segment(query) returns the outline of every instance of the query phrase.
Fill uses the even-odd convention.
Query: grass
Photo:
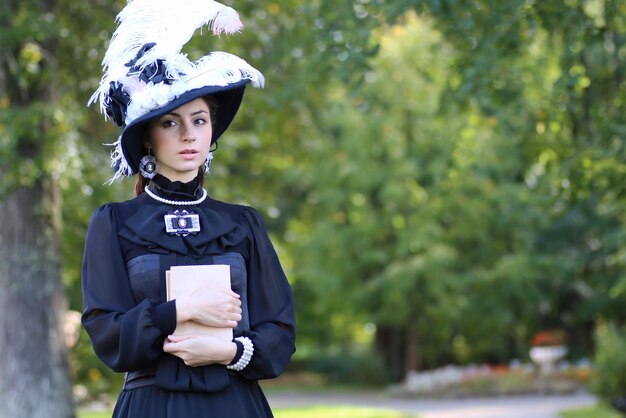
[[[274,412],[275,418],[317,418],[322,416],[326,418],[414,418],[414,416],[402,414],[394,411],[371,408],[363,408],[340,406],[316,406],[314,407],[292,408],[276,409]],[[111,418],[111,412],[103,412],[79,411],[78,418]]]
[[[598,405],[599,406],[581,408],[570,410],[564,411],[559,415],[563,418],[620,418],[624,416],[616,412],[612,409],[606,406]]]
[[[321,417],[330,418],[406,418],[415,417],[412,415],[407,415],[388,410],[371,408],[362,408],[342,406],[314,406],[316,407],[293,408],[278,409],[274,411],[275,418],[317,418]]]
[[[80,411],[79,409],[78,414],[77,413],[78,418],[111,418],[112,414],[112,411],[108,412],[102,412],[84,411]]]
[[[326,418],[416,418],[415,416],[384,409],[351,407],[347,406],[308,406],[310,407],[274,409],[275,418],[317,418],[322,416]],[[622,418],[623,416],[613,410],[609,407],[601,405],[575,409],[565,411],[560,414],[560,418]],[[78,418],[111,418],[111,412],[78,411]]]

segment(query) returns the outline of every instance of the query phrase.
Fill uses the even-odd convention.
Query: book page
[[[173,266],[166,273],[167,299],[172,300],[184,295],[186,296],[201,292],[209,292],[227,290],[231,289],[230,278],[230,265],[191,265],[189,266]],[[208,333],[216,337],[227,341],[231,341],[233,337],[233,332],[232,328],[219,328],[213,327],[193,321],[187,321],[177,325],[174,335],[185,335],[199,333]]]

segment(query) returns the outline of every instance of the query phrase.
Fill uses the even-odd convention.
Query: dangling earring
[[[148,148],[149,154],[142,157],[139,164],[139,171],[145,178],[150,179],[154,178],[157,173],[158,168],[159,168],[155,157],[151,155],[151,148]]]
[[[205,173],[208,175],[210,175],[210,170],[211,162],[214,157],[212,152],[210,151],[207,156],[207,159],[205,160],[204,167]]]

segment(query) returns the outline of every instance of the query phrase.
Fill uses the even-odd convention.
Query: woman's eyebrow
[[[208,114],[208,111],[204,110],[205,109],[201,109],[199,110],[194,112],[190,114],[190,116],[194,116],[198,114],[204,113]],[[169,112],[166,114],[162,116],[166,116],[171,115],[177,117],[181,117],[181,115],[175,112]]]

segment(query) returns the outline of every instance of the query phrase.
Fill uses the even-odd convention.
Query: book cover
[[[172,300],[184,295],[192,295],[198,292],[206,292],[222,290],[228,290],[231,288],[230,277],[230,265],[190,265],[188,266],[172,266],[166,273],[166,281],[167,299]],[[216,337],[227,341],[231,341],[233,337],[233,332],[232,328],[219,328],[210,326],[194,321],[187,321],[177,325],[174,335],[185,335],[199,333],[208,333]]]

